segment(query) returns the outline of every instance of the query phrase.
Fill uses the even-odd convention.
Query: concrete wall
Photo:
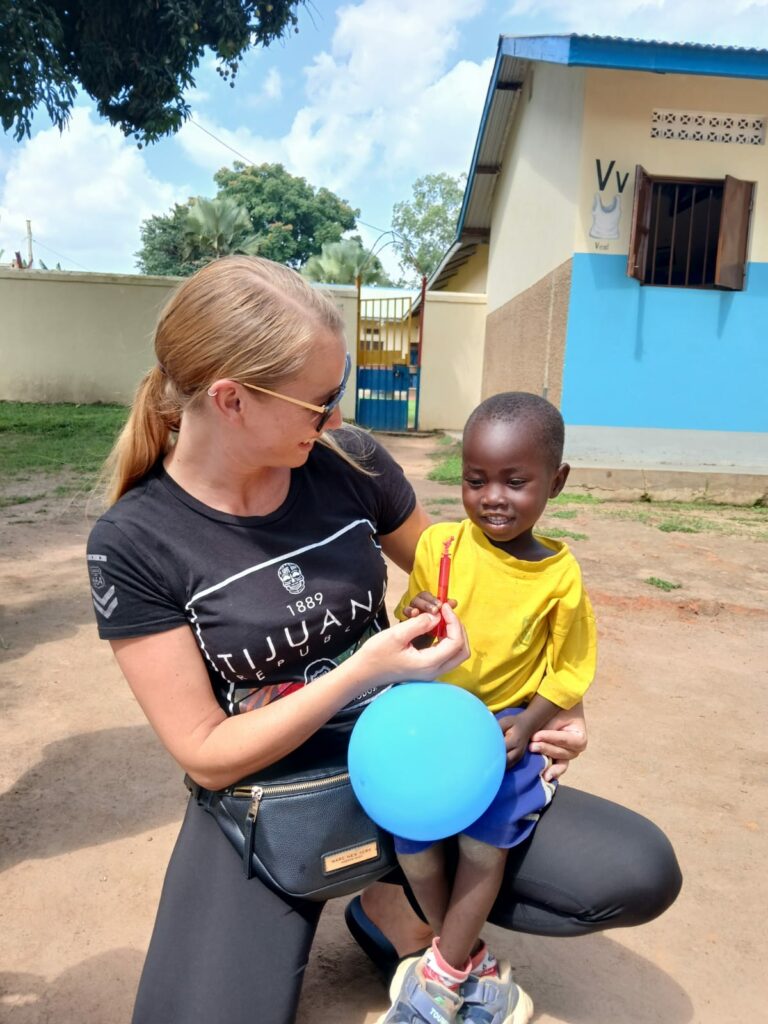
[[[509,301],[543,280],[572,256],[580,190],[584,76],[584,70],[538,63],[526,77],[503,158],[502,169],[494,194],[487,287],[489,314],[506,305]]]
[[[584,141],[581,158],[581,183],[563,385],[563,413],[568,423],[584,425],[759,432],[768,431],[768,365],[764,326],[768,319],[768,159],[764,145],[651,138],[651,115],[654,108],[763,115],[768,111],[768,82],[678,75],[660,75],[592,69],[587,74],[584,107]],[[726,174],[756,183],[750,230],[746,284],[741,292],[645,286],[625,276],[636,164],[641,164],[650,175],[723,179]],[[595,203],[611,206],[615,199],[621,207],[617,238],[590,238]]]
[[[427,292],[422,350],[421,390],[419,416],[420,429],[462,429],[467,417],[481,399],[482,350],[486,315],[486,299],[484,294],[440,292]]]
[[[536,283],[491,313],[486,321],[482,390],[482,398],[507,390],[529,391],[547,398],[556,405],[560,406],[572,263],[569,259]]]
[[[489,252],[489,246],[485,244],[480,244],[472,256],[447,282],[445,290],[455,292],[486,293]]]
[[[0,270],[0,400],[56,402],[103,402],[128,404],[141,377],[154,362],[152,339],[157,315],[180,279],[161,277]],[[350,352],[355,360],[356,294],[353,287],[329,287],[324,290],[343,313]],[[354,389],[350,387],[342,403],[344,416],[354,416]]]
[[[578,213],[574,252],[627,253],[636,164],[642,165],[650,176],[686,176],[721,179],[727,174],[757,183],[756,199],[751,222],[749,260],[768,263],[768,160],[765,146],[655,138],[651,138],[651,115],[654,108],[765,115],[768,111],[768,81],[589,69],[584,92],[583,143],[580,155]],[[598,194],[606,205],[618,196],[621,207],[618,239],[590,239],[593,202]],[[602,192],[597,167],[598,158],[601,166]]]
[[[152,337],[156,316],[177,282],[170,278],[76,273],[70,274],[0,270],[0,400],[56,402],[129,402],[139,380],[154,361]]]

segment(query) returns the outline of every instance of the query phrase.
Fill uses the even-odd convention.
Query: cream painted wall
[[[467,417],[481,399],[482,369],[482,353],[485,333],[486,299],[484,294],[441,292],[428,292],[426,302],[422,351],[421,389],[419,413],[419,425],[421,429],[462,429]]]
[[[491,313],[550,273],[572,256],[576,214],[580,190],[584,70],[537,63],[526,78],[503,158],[503,166],[494,195],[487,285],[488,309]]]
[[[768,152],[766,146],[743,145],[650,138],[651,112],[657,108],[768,115],[768,81],[589,69],[586,76],[579,212],[575,225],[574,248],[575,252],[627,254],[636,164],[641,164],[650,175],[686,176],[722,179],[727,174],[757,183],[750,237],[749,260],[768,262]],[[614,160],[602,197],[604,207],[618,194],[621,207],[618,239],[590,239],[594,198],[599,190],[596,162],[599,158],[603,178]],[[617,189],[624,180],[623,192]]]
[[[58,402],[102,402],[129,403],[139,379],[154,362],[152,339],[157,314],[180,279],[129,275],[68,274],[4,270],[0,270],[0,400]],[[353,362],[355,358],[356,294],[352,287],[336,287],[324,289],[343,314]],[[344,416],[354,416],[354,388],[349,389],[341,405]]]
[[[460,292],[483,293],[486,289],[488,266],[489,246],[481,243],[470,259],[448,280],[445,291]]]

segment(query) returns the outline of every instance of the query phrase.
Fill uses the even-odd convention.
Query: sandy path
[[[588,535],[575,543],[599,616],[601,659],[599,681],[589,695],[590,751],[570,770],[569,783],[613,797],[654,818],[673,839],[687,879],[680,899],[664,917],[648,926],[573,941],[519,937],[494,930],[494,938],[535,1000],[539,1024],[652,1024],[710,1024],[763,1018],[767,991],[763,966],[768,947],[757,909],[768,905],[766,874],[766,668],[768,661],[768,543],[747,536],[665,533],[631,519],[607,518],[604,507],[584,507],[563,525]],[[0,589],[4,604],[0,630],[1,753],[0,1020],[12,1024],[116,1024],[127,1022],[167,858],[186,799],[179,772],[155,739],[96,633],[86,589],[82,553],[88,526],[81,512],[43,502],[5,511],[0,540]],[[301,1003],[300,1024],[369,1024],[385,1006],[385,989],[344,929],[341,903],[333,903],[325,912]],[[428,503],[456,492],[422,482],[432,441],[387,439]],[[684,582],[683,589],[666,595],[641,582],[650,574]],[[402,580],[394,572],[391,593],[398,596]],[[432,506],[439,514],[453,515],[451,505]]]

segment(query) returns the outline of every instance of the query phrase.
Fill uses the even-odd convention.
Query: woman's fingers
[[[469,645],[465,628],[449,604],[445,603],[440,611],[445,622],[445,635],[432,650],[439,652],[442,650],[446,659],[443,671],[447,671],[456,666],[466,659],[470,653]]]
[[[556,759],[573,759],[583,752],[587,744],[586,732],[577,728],[559,730],[540,730],[532,736],[530,749],[534,751]]]

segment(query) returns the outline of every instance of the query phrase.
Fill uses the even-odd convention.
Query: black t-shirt
[[[240,517],[211,509],[181,489],[159,464],[97,521],[89,537],[87,558],[99,635],[106,639],[142,636],[189,625],[202,652],[216,698],[228,715],[261,706],[329,672],[367,637],[385,626],[386,567],[377,538],[398,529],[416,506],[413,490],[399,467],[377,441],[344,428],[333,435],[375,475],[364,475],[323,445],[315,445],[305,465],[292,471],[287,500],[269,516]],[[356,713],[371,694],[359,698],[350,706]]]

